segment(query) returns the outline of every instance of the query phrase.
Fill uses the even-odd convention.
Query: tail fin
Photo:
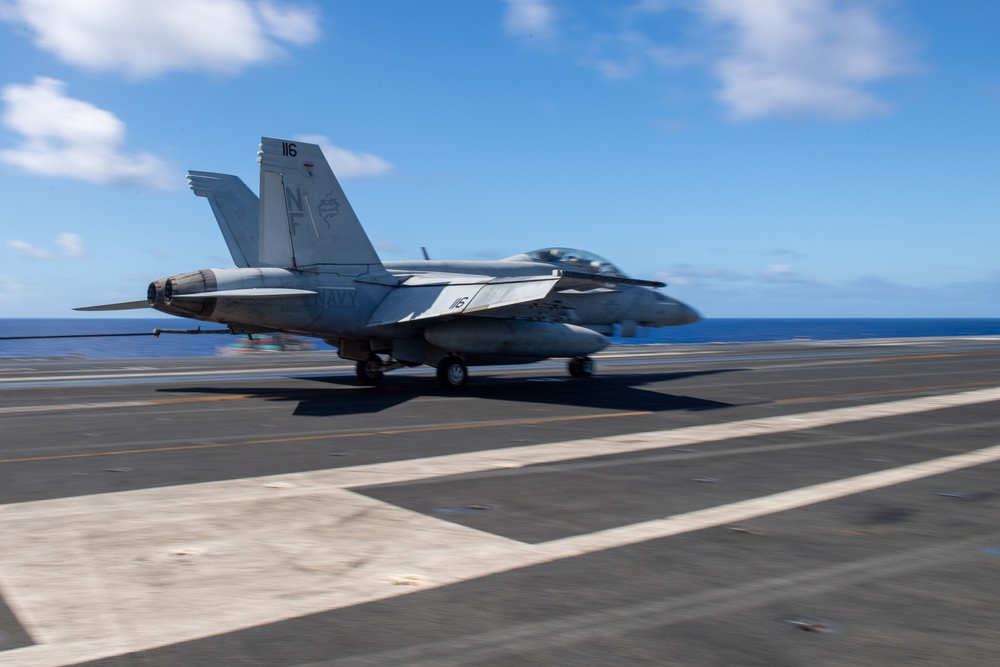
[[[259,259],[269,265],[292,267],[337,265],[337,272],[359,274],[381,268],[381,262],[318,145],[270,138],[262,138],[259,156],[261,167],[261,194],[259,240]]]
[[[259,214],[259,199],[242,180],[235,176],[210,172],[188,171],[189,184],[195,195],[204,197],[208,199],[236,266],[244,268],[266,266],[259,261],[258,236]]]

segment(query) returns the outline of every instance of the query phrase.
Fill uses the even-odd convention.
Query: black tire
[[[379,384],[385,373],[381,370],[382,362],[378,356],[373,354],[365,361],[358,361],[356,365],[356,374],[359,381],[364,385],[373,386]]]
[[[454,391],[459,389],[467,383],[468,379],[468,370],[464,361],[458,357],[450,356],[442,360],[437,367],[437,379],[440,386],[445,390]]]
[[[591,357],[576,357],[571,360],[568,365],[569,372],[572,377],[581,378],[588,378],[593,376],[594,372],[594,363]]]

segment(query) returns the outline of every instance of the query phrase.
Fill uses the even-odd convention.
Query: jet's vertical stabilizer
[[[296,141],[262,138],[259,160],[261,167],[261,193],[259,239],[259,259],[269,265],[301,268],[336,264],[341,273],[366,273],[381,267],[381,262],[318,145]]]
[[[258,197],[236,176],[210,172],[188,171],[188,179],[191,188],[197,196],[207,197],[236,266],[242,268],[262,266],[259,259],[258,227],[259,205]],[[251,220],[255,221],[253,225],[245,224]]]

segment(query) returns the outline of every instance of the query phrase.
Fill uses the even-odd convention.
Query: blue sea
[[[731,343],[806,339],[821,340],[912,337],[1000,335],[1000,319],[740,319],[712,318],[688,326],[657,329],[640,329],[638,338],[611,338],[614,345],[678,343]],[[30,340],[0,340],[0,357],[50,357],[117,358],[205,356],[218,355],[219,349],[235,342],[237,337],[229,335],[164,335],[156,338],[151,335],[103,338],[69,338]],[[138,333],[149,334],[155,328],[192,329],[200,323],[173,318],[129,319],[75,318],[71,319],[0,319],[0,338],[18,336],[52,336],[76,334]],[[219,325],[204,323],[203,329],[219,329]],[[317,350],[331,349],[322,342],[317,342]]]

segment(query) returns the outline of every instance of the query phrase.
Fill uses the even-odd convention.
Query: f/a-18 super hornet
[[[699,320],[697,311],[657,290],[664,283],[630,278],[598,255],[568,248],[548,248],[496,261],[435,261],[381,262],[318,145],[263,137],[260,147],[260,200],[235,176],[205,172],[188,173],[194,193],[208,197],[237,268],[200,269],[150,282],[145,301],[81,308],[77,310],[108,310],[147,307],[182,317],[225,324],[233,334],[284,332],[320,338],[335,347],[342,358],[355,361],[358,379],[365,384],[377,384],[387,370],[426,364],[435,367],[440,385],[455,390],[467,382],[469,365],[530,363],[548,358],[569,358],[569,373],[578,378],[593,374],[591,354],[604,348],[615,324],[628,334],[638,326],[656,327],[688,324]]]

